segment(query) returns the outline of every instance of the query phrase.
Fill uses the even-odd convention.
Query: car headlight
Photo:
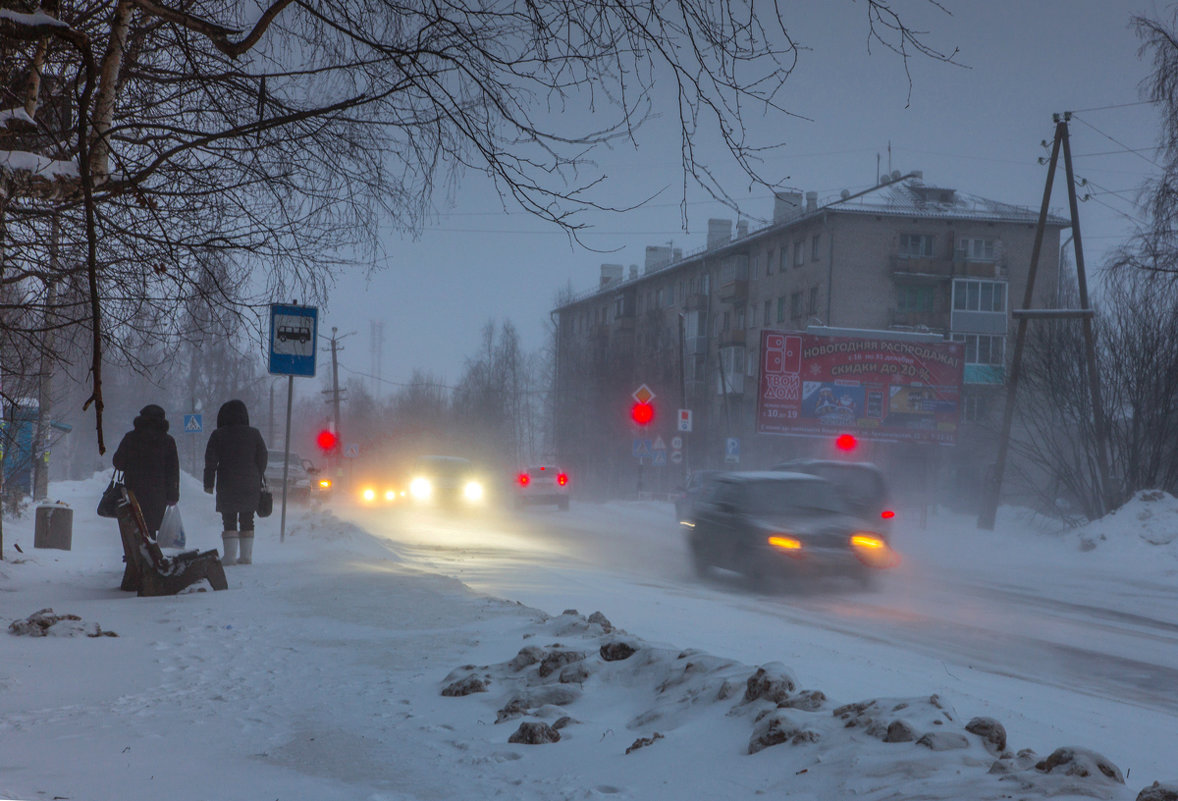
[[[418,477],[413,479],[410,485],[410,491],[414,498],[421,500],[425,500],[429,499],[432,493],[432,485],[429,479],[424,477]]]
[[[384,495],[385,501],[391,501],[395,500],[397,496],[397,491],[390,489],[385,491]]]
[[[330,489],[332,485],[332,480],[325,478],[318,480],[318,485],[321,490],[326,490]]]
[[[463,491],[464,498],[468,501],[478,501],[482,499],[484,493],[483,486],[478,481],[470,481],[465,484]]]
[[[375,490],[371,488],[365,488],[362,492],[362,498],[366,501],[370,502],[374,500],[376,496]]]
[[[895,567],[899,562],[899,556],[888,544],[883,538],[872,532],[855,532],[850,539],[852,549],[861,562],[870,567],[881,568]]]

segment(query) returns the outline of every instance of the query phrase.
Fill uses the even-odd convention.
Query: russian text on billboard
[[[963,346],[957,343],[922,343],[875,337],[833,337],[762,330],[757,417],[757,433],[823,437],[849,432],[874,440],[955,444],[960,412],[959,405],[963,371]]]

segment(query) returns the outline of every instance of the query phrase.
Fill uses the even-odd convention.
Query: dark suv
[[[831,573],[850,575],[868,582],[875,569],[895,564],[885,533],[864,524],[863,518],[851,512],[837,486],[822,478],[808,474],[777,471],[723,473],[714,479],[687,526],[689,548],[696,571],[703,576],[713,566],[741,572],[761,586],[778,577]]]
[[[697,470],[690,473],[685,486],[673,498],[675,508],[676,520],[681,521],[690,521],[696,504],[710,483],[722,471],[714,470]]]
[[[824,478],[836,486],[843,497],[850,511],[871,525],[882,527],[885,533],[890,532],[891,523],[894,516],[887,484],[883,473],[876,465],[866,462],[857,462],[815,459],[797,459],[774,465],[772,470],[804,473]]]

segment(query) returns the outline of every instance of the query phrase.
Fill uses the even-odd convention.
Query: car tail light
[[[881,518],[886,519],[891,519],[895,517],[895,512],[891,510],[883,510],[881,513]]]
[[[522,473],[518,475],[517,480],[521,487],[526,487],[530,482],[530,476],[526,473]]]
[[[560,473],[557,477],[557,482],[559,486],[566,486],[568,483],[568,476],[564,473]]]

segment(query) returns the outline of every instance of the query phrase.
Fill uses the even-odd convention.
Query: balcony
[[[685,311],[705,311],[708,307],[708,295],[705,293],[692,293],[687,296],[685,302]]]
[[[718,293],[721,301],[728,303],[742,303],[747,301],[748,295],[748,280],[736,279],[728,283],[721,285]]]
[[[956,277],[968,277],[992,279],[996,278],[1004,280],[1007,276],[1007,262],[1005,256],[998,256],[992,259],[982,259],[968,258],[963,250],[954,251],[953,268]]]
[[[719,334],[718,339],[720,347],[725,347],[744,346],[746,343],[746,329],[730,329]]]
[[[953,262],[949,259],[929,257],[905,257],[898,254],[891,254],[889,258],[889,271],[896,276],[927,276],[941,278],[950,278],[953,273]]]
[[[948,328],[948,320],[943,312],[929,311],[907,311],[892,309],[889,313],[889,327],[915,328],[923,326],[938,331]]]

